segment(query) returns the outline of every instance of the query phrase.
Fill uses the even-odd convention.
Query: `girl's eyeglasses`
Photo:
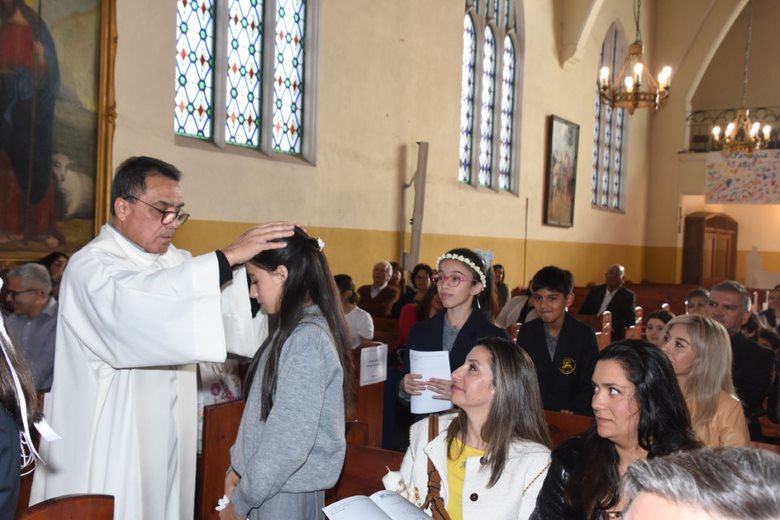
[[[459,286],[461,282],[469,282],[473,285],[480,282],[477,280],[466,278],[458,274],[450,275],[440,274],[435,275],[431,276],[431,280],[433,284],[441,286],[446,284],[446,285],[453,288]]]

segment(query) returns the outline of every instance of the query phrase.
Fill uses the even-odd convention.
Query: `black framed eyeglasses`
[[[190,215],[187,213],[180,210],[174,211],[168,211],[162,210],[153,205],[148,203],[137,197],[130,195],[128,195],[121,198],[128,199],[132,199],[142,203],[155,210],[161,214],[161,219],[160,221],[162,225],[169,225],[178,220],[178,225],[183,225],[188,219]]]
[[[6,293],[11,300],[15,299],[17,295],[36,291],[36,289],[28,289],[26,290],[21,290],[17,291],[13,290],[7,290]]]

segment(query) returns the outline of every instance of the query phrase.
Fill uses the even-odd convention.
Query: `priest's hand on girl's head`
[[[237,238],[233,243],[222,249],[222,251],[229,262],[231,266],[239,265],[245,263],[259,253],[266,250],[282,248],[286,246],[286,242],[270,242],[273,240],[289,237],[294,234],[294,225],[287,222],[273,222],[252,227]]]

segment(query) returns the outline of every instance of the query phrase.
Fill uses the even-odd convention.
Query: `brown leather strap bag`
[[[429,506],[434,520],[451,520],[440,493],[441,487],[441,478],[429,457],[428,459],[428,488],[426,498],[420,509],[426,510]],[[432,414],[428,417],[429,433],[429,442],[433,440],[438,434],[438,415]]]

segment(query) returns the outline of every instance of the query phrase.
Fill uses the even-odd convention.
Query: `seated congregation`
[[[756,446],[772,450],[762,432],[768,405],[778,403],[772,373],[776,357],[749,337],[771,345],[776,332],[765,326],[775,307],[757,319],[757,330],[748,330],[751,303],[748,291],[737,282],[727,281],[707,290],[695,289],[684,299],[685,314],[675,317],[666,306],[648,314],[644,320],[647,342],[629,338],[600,347],[597,336],[613,333],[617,322],[596,332],[585,315],[572,313],[576,292],[571,272],[556,266],[544,267],[499,310],[496,305],[495,280],[488,255],[460,247],[440,256],[433,267],[420,263],[410,273],[414,288],[396,289],[390,285],[390,262],[378,262],[374,270],[379,294],[390,286],[394,295],[381,316],[372,316],[360,306],[362,296],[349,275],[335,275],[329,289],[303,286],[295,291],[311,299],[298,325],[284,324],[285,302],[281,288],[292,291],[288,283],[321,283],[314,279],[297,281],[292,253],[265,260],[261,252],[249,264],[250,292],[266,313],[282,320],[273,327],[288,327],[288,338],[272,333],[276,341],[265,349],[281,367],[256,356],[249,368],[247,404],[218,430],[236,443],[218,456],[231,466],[225,484],[225,505],[220,518],[258,517],[264,511],[304,518],[320,518],[323,505],[356,488],[351,468],[383,462],[392,470],[381,482],[382,468],[374,468],[363,486],[392,489],[435,518],[618,518],[632,503],[621,487],[624,476],[638,463],[690,451],[693,458],[701,447]],[[347,350],[353,349],[352,363],[359,362],[360,348],[376,344],[377,337],[389,342],[388,378],[377,392],[353,384]],[[307,322],[331,329],[328,335],[343,345],[312,374],[304,358],[296,360],[292,340],[312,342]],[[426,378],[408,370],[408,350],[447,351],[452,378]],[[426,391],[454,406],[456,411],[415,417],[409,413],[409,400]],[[207,518],[220,490],[199,487],[197,518]],[[312,430],[300,430],[307,401],[316,406],[320,417]],[[274,438],[288,440],[272,465],[263,447]],[[206,433],[201,468],[211,467],[213,433]],[[609,298],[619,292],[607,288],[596,311],[609,317]],[[319,398],[285,388],[312,385],[325,391]],[[642,309],[635,308],[634,324],[624,327],[624,336],[643,326]],[[16,303],[27,287],[6,289],[5,303]],[[296,383],[287,375],[268,388],[265,380],[285,374],[298,362]],[[297,240],[312,240],[297,230],[286,246],[301,256]],[[279,492],[283,489],[312,488],[311,496]],[[399,425],[413,423],[408,436],[396,436]],[[403,295],[407,296],[395,321],[390,314]],[[498,319],[502,312],[516,322],[504,327]],[[11,284],[18,283],[20,268],[8,274]],[[273,279],[283,265],[287,279]],[[383,435],[365,434],[377,428]],[[16,499],[5,504],[13,511]]]

